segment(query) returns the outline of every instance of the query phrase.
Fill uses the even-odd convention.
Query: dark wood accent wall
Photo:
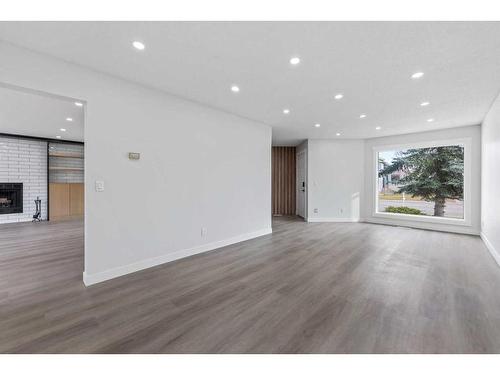
[[[272,147],[272,211],[273,215],[296,215],[296,147]]]

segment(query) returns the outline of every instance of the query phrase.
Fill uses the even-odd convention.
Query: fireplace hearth
[[[23,183],[0,183],[0,214],[23,213]]]

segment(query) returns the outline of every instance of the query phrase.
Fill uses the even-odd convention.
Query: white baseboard
[[[500,267],[500,254],[494,247],[483,232],[482,233],[481,231],[480,236],[490,253]]]
[[[127,265],[114,268],[93,274],[88,274],[83,271],[83,281],[86,286],[88,286],[128,274],[176,260],[197,254],[213,250],[233,244],[266,235],[272,233],[272,228],[268,228],[257,231],[244,234],[227,239],[210,243],[187,249],[185,249],[161,256],[144,260]]]
[[[342,223],[355,222],[359,222],[360,220],[361,219],[347,218],[346,218],[326,217],[317,217],[313,218],[309,218],[308,217],[307,222],[335,222]]]

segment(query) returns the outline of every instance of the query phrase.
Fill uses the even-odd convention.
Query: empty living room
[[[158,10],[158,17],[110,17],[84,13],[81,20],[70,14],[50,18],[50,6],[42,20],[14,18],[0,21],[0,354],[14,366],[33,357],[31,373],[39,370],[38,358],[51,358],[55,367],[61,354],[69,354],[62,373],[84,370],[87,363],[109,357],[109,371],[153,371],[155,358],[181,359],[216,358],[231,373],[260,365],[268,371],[305,372],[325,361],[356,361],[349,354],[377,355],[362,358],[406,359],[405,366],[415,369],[436,357],[446,369],[469,357],[478,372],[489,357],[500,367],[496,356],[445,356],[449,354],[500,354],[500,21],[460,18],[409,19],[403,15],[323,20],[324,16],[274,20],[234,16],[199,18],[197,11],[172,19]],[[282,356],[278,354],[329,354],[325,356]],[[197,372],[210,368],[208,363],[198,362]],[[375,363],[365,362],[363,372],[371,371]],[[57,356],[21,356],[17,354],[52,354]],[[153,356],[130,356],[126,354],[157,354]]]

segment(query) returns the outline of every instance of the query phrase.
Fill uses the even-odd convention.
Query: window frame
[[[376,146],[373,147],[372,169],[374,173],[372,176],[373,192],[373,198],[372,216],[378,218],[401,220],[409,221],[468,226],[472,226],[471,213],[471,167],[472,163],[471,156],[471,152],[472,138],[459,138],[457,139],[451,139],[434,141],[403,143],[405,144],[396,144]],[[385,151],[401,151],[412,148],[444,147],[447,146],[462,146],[464,149],[464,200],[464,218],[452,218],[429,216],[423,216],[407,214],[383,212],[378,211],[379,198],[378,195],[378,153]]]

